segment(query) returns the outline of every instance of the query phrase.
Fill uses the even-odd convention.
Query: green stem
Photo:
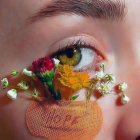
[[[53,81],[47,81],[46,83],[48,86],[48,88],[51,93],[53,98],[57,100],[60,100],[61,98],[60,93],[55,90],[55,87],[53,83],[51,82]]]

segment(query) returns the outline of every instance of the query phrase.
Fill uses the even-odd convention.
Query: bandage
[[[28,107],[26,113],[26,121],[27,127],[30,133],[34,136],[43,137],[49,140],[93,140],[100,130],[102,126],[103,120],[102,112],[100,107],[99,106],[96,101],[91,101],[87,104],[83,101],[72,101],[70,104],[62,106],[58,104],[56,104],[50,101],[50,102],[43,99],[44,100],[38,101],[32,101]]]

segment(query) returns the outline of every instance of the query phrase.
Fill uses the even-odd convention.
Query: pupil
[[[65,53],[66,54],[68,58],[72,58],[74,55],[74,49],[70,48],[66,50]]]

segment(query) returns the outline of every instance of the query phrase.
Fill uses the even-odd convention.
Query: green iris
[[[80,48],[67,48],[67,49],[63,51],[58,53],[57,55],[57,59],[59,59],[61,64],[69,65],[72,66],[76,66],[81,60],[82,56]]]

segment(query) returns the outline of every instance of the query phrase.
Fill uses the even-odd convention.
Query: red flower
[[[45,58],[41,58],[37,60],[32,63],[32,68],[33,72],[38,73],[43,73],[47,71],[50,71],[54,68],[54,64],[53,60],[47,57],[43,57]]]

